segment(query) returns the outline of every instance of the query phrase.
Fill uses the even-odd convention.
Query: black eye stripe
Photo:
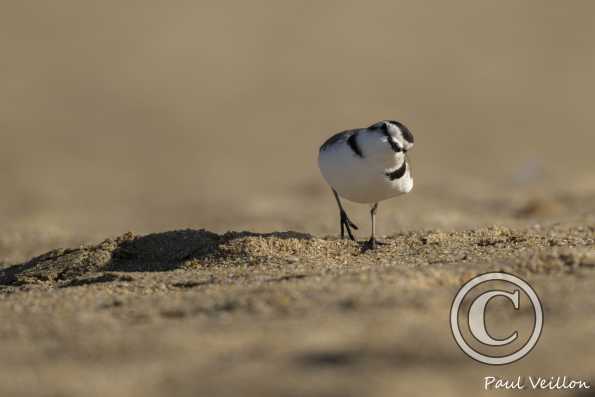
[[[414,139],[413,135],[409,129],[402,123],[398,121],[394,120],[389,120],[390,123],[396,125],[401,131],[404,139],[410,143],[414,144]]]
[[[391,147],[393,151],[398,152],[402,151],[402,148],[394,141],[392,136],[391,136],[386,128],[383,129],[383,134],[386,136],[387,140]]]

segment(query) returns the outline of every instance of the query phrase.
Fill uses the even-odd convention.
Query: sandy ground
[[[583,200],[566,196],[582,209],[580,219],[532,222],[511,227],[496,226],[450,231],[440,229],[403,231],[385,238],[386,245],[377,251],[364,251],[362,244],[296,232],[255,233],[233,232],[222,234],[192,229],[137,236],[130,233],[94,245],[52,251],[22,264],[6,267],[0,274],[1,289],[2,395],[123,395],[132,396],[185,395],[264,395],[379,396],[440,394],[445,396],[478,395],[482,389],[484,376],[568,376],[593,381],[595,286],[595,215],[592,196]],[[450,303],[463,282],[486,271],[506,271],[527,279],[542,299],[546,320],[543,334],[535,350],[520,362],[501,368],[480,365],[464,355],[453,342],[448,322]],[[505,310],[498,322],[511,325],[515,311]],[[498,395],[517,394],[499,390]]]
[[[195,396],[199,395],[310,396],[439,396],[514,395],[515,391],[482,392],[484,376],[568,376],[595,382],[595,172],[594,51],[595,8],[592,2],[505,1],[495,2],[318,2],[139,2],[106,1],[92,5],[67,0],[43,4],[15,2],[2,6],[0,124],[0,396]],[[380,204],[378,229],[387,244],[374,252],[361,249],[370,228],[366,206],[346,204],[351,218],[360,226],[357,243],[338,240],[338,209],[315,164],[318,146],[335,131],[367,125],[379,119],[402,119],[414,133],[417,144],[410,153],[415,184],[413,193]],[[471,361],[454,343],[448,321],[451,301],[463,282],[492,269],[517,274],[531,283],[543,302],[546,320],[540,341],[528,357],[512,365],[494,368]],[[504,336],[531,313],[506,310],[495,304],[489,326]],[[561,395],[594,396],[593,390]]]

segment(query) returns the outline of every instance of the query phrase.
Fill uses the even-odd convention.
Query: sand
[[[231,232],[220,235],[204,230],[184,230],[137,236],[130,233],[93,245],[51,251],[24,263],[5,268],[0,274],[3,395],[22,395],[23,391],[45,395],[272,395],[426,395],[431,392],[447,395],[478,394],[485,376],[569,375],[592,381],[595,298],[592,293],[595,283],[595,223],[592,216],[583,223],[536,224],[528,228],[488,227],[458,231],[429,230],[404,232],[385,238],[386,244],[376,251],[365,250],[364,244],[294,232],[259,233]],[[526,278],[542,298],[547,326],[535,351],[514,366],[499,368],[478,365],[455,346],[448,323],[449,305],[459,287],[474,276],[489,271],[505,271]]]

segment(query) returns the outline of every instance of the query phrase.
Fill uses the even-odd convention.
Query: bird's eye
[[[402,151],[402,149],[400,145],[395,141],[394,137],[390,134],[386,128],[385,127],[382,131],[393,151],[397,153]]]
[[[389,143],[394,152],[401,152],[402,150],[401,146],[391,137],[387,137]]]

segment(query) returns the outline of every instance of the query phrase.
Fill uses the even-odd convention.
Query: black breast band
[[[398,179],[400,179],[405,174],[407,167],[407,162],[408,161],[404,160],[402,166],[397,169],[394,171],[385,174],[392,181]]]

